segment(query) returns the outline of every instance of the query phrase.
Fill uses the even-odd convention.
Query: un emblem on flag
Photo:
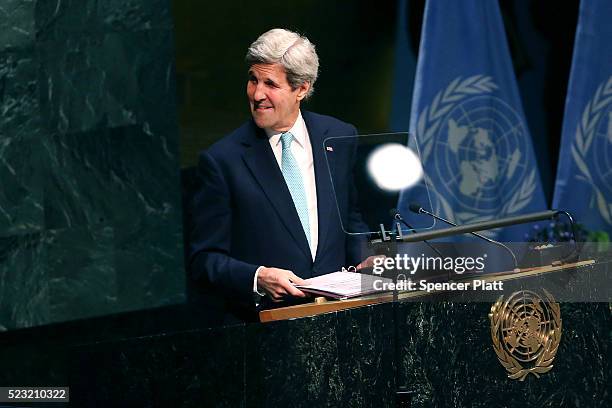
[[[612,195],[612,76],[604,83],[600,84],[593,97],[587,104],[578,123],[574,140],[571,149],[572,157],[581,174],[577,176],[579,181],[586,182],[591,186],[599,213],[608,224],[612,224],[612,202],[610,202]]]
[[[530,202],[536,186],[536,173],[532,157],[526,156],[530,151],[524,122],[520,114],[503,100],[492,93],[497,87],[490,76],[475,76],[465,79],[457,78],[443,91],[437,94],[432,102],[420,116],[417,131],[422,144],[423,160],[430,173],[428,178],[437,180],[432,185],[435,195],[445,213],[460,223],[473,222],[516,213]]]

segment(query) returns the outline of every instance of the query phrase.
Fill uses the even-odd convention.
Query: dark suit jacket
[[[354,153],[351,149],[330,153],[330,166],[335,178],[346,181],[332,186],[323,144],[327,137],[355,135],[357,130],[351,125],[328,116],[302,111],[302,115],[309,133],[313,154],[318,210],[318,246],[314,263],[296,210],[266,135],[251,119],[205,151],[200,153],[198,169],[200,188],[192,207],[194,222],[191,232],[189,262],[191,278],[197,282],[211,286],[233,302],[241,302],[254,308],[252,288],[255,271],[261,265],[291,270],[300,277],[307,278],[339,270],[342,266],[355,265],[362,260],[359,251],[360,242],[344,233],[341,227],[340,216],[346,225],[357,225],[361,218],[355,208],[351,178]],[[334,197],[334,188],[339,204]]]

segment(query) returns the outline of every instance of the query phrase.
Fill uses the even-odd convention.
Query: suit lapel
[[[335,200],[330,177],[330,172],[325,155],[324,141],[328,131],[327,127],[322,126],[321,122],[315,120],[310,113],[306,111],[302,111],[302,116],[307,127],[312,149],[317,199],[318,223],[318,242],[315,260],[319,257],[320,253],[325,250],[325,246],[328,233],[329,221],[333,215],[332,211],[337,211],[337,206]],[[330,161],[330,165],[334,164]]]
[[[258,128],[251,122],[252,130],[242,143],[245,147],[243,155],[243,160],[257,181],[274,208],[278,214],[280,220],[284,224],[296,243],[308,258],[311,258],[310,249],[294,204],[266,135],[264,131]]]

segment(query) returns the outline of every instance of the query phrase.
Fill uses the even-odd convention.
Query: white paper
[[[384,292],[381,290],[375,290],[374,281],[389,282],[393,281],[382,277],[350,272],[341,272],[339,271],[304,280],[308,283],[305,285],[296,285],[296,288],[301,289],[324,292],[341,297],[352,297],[377,292]],[[381,288],[383,284],[379,284],[375,286]]]

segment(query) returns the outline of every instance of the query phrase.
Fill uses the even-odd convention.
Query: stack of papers
[[[382,293],[390,290],[382,290],[384,283],[392,283],[391,279],[376,276],[350,272],[335,272],[304,280],[308,283],[304,285],[295,285],[295,287],[305,292],[316,294],[337,299],[344,299],[362,296],[377,293]]]

